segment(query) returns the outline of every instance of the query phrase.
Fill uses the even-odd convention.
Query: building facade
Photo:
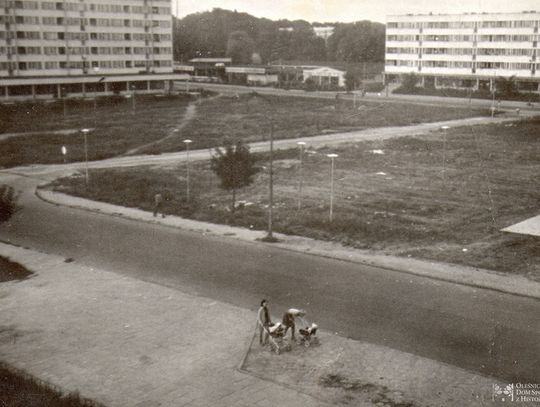
[[[497,77],[515,77],[520,89],[530,91],[540,92],[540,65],[538,52],[540,17],[540,12],[529,11],[520,13],[472,13],[449,15],[407,15],[391,16],[387,17],[386,35],[385,82],[397,81],[402,74],[416,73],[424,86],[447,87],[459,87],[477,89],[492,89]]]
[[[0,99],[23,98],[43,98],[106,93],[119,93],[131,91],[152,91],[165,88],[173,77],[172,32],[171,0],[0,0]]]

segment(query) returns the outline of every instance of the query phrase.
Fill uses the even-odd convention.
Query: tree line
[[[308,62],[312,61],[353,63],[362,62],[384,62],[385,28],[383,24],[367,21],[360,21],[352,23],[311,23],[301,20],[282,20],[274,21],[264,18],[258,18],[246,13],[215,8],[211,11],[191,14],[181,19],[174,19],[173,39],[175,60],[184,61],[198,57],[231,57],[234,64],[263,64],[273,62],[294,60]],[[317,26],[334,26],[334,33],[326,40],[316,36],[313,28]]]

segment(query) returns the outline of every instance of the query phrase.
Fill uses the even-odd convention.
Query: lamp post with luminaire
[[[189,203],[190,197],[190,169],[189,150],[189,146],[191,142],[192,144],[192,140],[188,139],[183,140],[184,144],[185,142],[186,150],[186,198]]]
[[[442,174],[443,178],[443,184],[445,181],[445,167],[446,157],[445,159],[446,151],[446,145],[447,131],[449,128],[449,126],[442,126],[441,128],[443,131],[443,160],[442,158],[443,164]]]
[[[298,210],[302,209],[301,208],[302,202],[303,175],[303,156],[304,148],[306,144],[306,142],[300,141],[296,143],[299,147],[299,178],[298,199]]]
[[[331,159],[331,185],[330,204],[329,219],[331,223],[333,219],[333,211],[334,191],[334,176],[335,160],[338,156],[338,154],[331,153],[326,155]]]
[[[84,143],[85,163],[85,184],[88,185],[89,181],[88,162],[88,151],[87,140],[87,136],[90,131],[89,129],[85,128],[81,130],[81,131],[84,137]]]

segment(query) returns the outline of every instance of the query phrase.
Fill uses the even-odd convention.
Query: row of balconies
[[[492,69],[478,69],[473,73],[471,68],[449,68],[427,67],[423,67],[419,72],[417,67],[399,66],[385,66],[385,73],[399,73],[403,74],[407,73],[424,74],[455,75],[464,75],[480,77],[506,77],[515,76],[518,78],[539,78],[540,80],[539,70],[536,70],[534,74],[529,70],[504,70],[500,69],[496,70]]]
[[[536,60],[535,56],[495,55],[476,55],[475,58],[471,55],[455,55],[433,54],[423,54],[420,59],[418,54],[386,54],[386,59],[408,60],[412,60],[416,61],[421,60],[455,61],[467,61],[490,62],[508,62],[523,63],[532,62]]]
[[[480,28],[476,29],[470,28],[443,29],[439,28],[432,28],[414,29],[408,28],[404,29],[392,28],[386,28],[386,35],[410,35],[423,34],[427,35],[431,34],[448,35],[452,35],[459,34],[463,35],[484,34],[493,34],[498,35],[502,34],[521,35],[519,34],[527,35],[534,34],[539,32],[537,27],[522,27],[518,28]]]
[[[418,47],[420,46],[426,48],[469,48],[473,49],[482,48],[501,48],[505,49],[509,48],[513,49],[524,48],[538,48],[538,41],[501,42],[488,42],[484,41],[478,42],[451,42],[429,41],[386,41],[386,47]]]

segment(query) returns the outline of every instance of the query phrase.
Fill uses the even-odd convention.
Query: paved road
[[[72,258],[86,265],[108,269],[247,308],[255,308],[261,297],[269,297],[274,315],[290,306],[304,307],[322,326],[352,338],[389,346],[509,381],[538,382],[540,361],[540,301],[403,274],[382,269],[280,250],[264,244],[252,244],[118,218],[46,204],[33,195],[36,180],[1,174],[0,182],[16,183],[24,192],[21,198],[23,209],[7,224],[0,226],[0,239],[21,245]]]
[[[490,108],[493,102],[488,99],[473,99],[452,97],[434,96],[390,94],[388,97],[384,92],[380,94],[374,93],[368,93],[363,99],[356,95],[358,101],[383,101],[386,103],[412,103],[420,105],[436,105],[458,107]],[[190,83],[191,90],[196,87],[211,90],[222,93],[230,93],[235,94],[256,92],[263,94],[283,95],[318,98],[334,99],[337,92],[306,92],[302,90],[290,90],[278,89],[267,87],[260,87],[233,85],[202,83],[194,84]],[[530,107],[526,102],[520,101],[501,101],[501,109],[514,109],[519,108],[522,114],[532,113],[537,115],[540,110],[540,104],[537,103]],[[186,83],[176,81],[174,87],[178,90],[186,90]],[[342,92],[338,92],[341,99],[353,100],[353,95]]]

